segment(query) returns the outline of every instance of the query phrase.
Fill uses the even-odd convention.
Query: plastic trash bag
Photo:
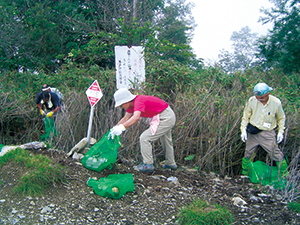
[[[101,139],[101,140],[92,146],[84,156],[81,161],[84,166],[88,169],[93,170],[99,172],[106,168],[110,169],[112,168],[112,164],[116,162],[118,151],[119,146],[120,148],[119,136],[115,136],[113,140],[108,137],[109,133],[108,131]]]
[[[254,163],[252,162],[249,163],[249,178],[252,183],[260,183],[265,186],[267,185],[271,185],[272,186],[276,189],[284,189],[287,183],[286,179],[285,179],[281,176],[280,172],[276,166],[272,166],[272,167],[261,161],[255,161]]]
[[[134,191],[134,182],[133,175],[131,174],[110,174],[105,178],[101,178],[97,181],[96,179],[91,178],[87,181],[87,185],[92,187],[95,193],[103,197],[106,197],[116,199],[120,199],[125,193]]]
[[[4,146],[3,144],[0,144],[0,153],[1,151]]]
[[[45,117],[44,120],[45,128],[45,132],[44,134],[40,136],[40,138],[42,141],[46,141],[51,142],[55,135],[56,136],[57,136],[57,132],[56,127],[53,120],[49,117]]]

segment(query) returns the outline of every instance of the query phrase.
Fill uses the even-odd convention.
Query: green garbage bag
[[[4,146],[3,144],[0,144],[0,153],[1,151]]]
[[[286,179],[280,175],[280,170],[278,170],[278,167],[274,166],[270,166],[263,162],[258,160],[259,161],[251,162],[249,164],[249,178],[252,183],[260,183],[265,186],[267,185],[271,185],[272,186],[276,189],[284,189],[287,183]]]
[[[81,161],[84,166],[88,169],[93,170],[99,172],[106,168],[110,169],[112,168],[112,164],[116,162],[118,151],[119,146],[120,148],[119,136],[115,136],[114,139],[109,138],[109,132],[107,132],[101,139],[101,140],[92,146],[89,150],[84,156]]]
[[[134,182],[133,175],[131,174],[110,174],[105,178],[101,178],[97,181],[96,179],[91,178],[87,181],[87,185],[92,187],[95,193],[103,197],[106,197],[116,199],[120,199],[125,193],[134,191]]]
[[[57,136],[57,132],[55,124],[53,120],[49,117],[45,117],[44,120],[45,128],[45,132],[44,134],[40,136],[41,141],[46,141],[51,142],[54,136]]]

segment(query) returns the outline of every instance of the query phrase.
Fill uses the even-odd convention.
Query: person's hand
[[[247,139],[247,133],[246,132],[242,132],[241,137],[241,138],[244,143]]]
[[[40,112],[43,117],[46,113],[45,112],[45,110],[44,112],[41,108],[40,111]]]
[[[121,135],[122,132],[126,130],[125,126],[123,124],[119,124],[121,125],[118,125],[112,128],[109,134],[110,138],[113,139],[116,134],[118,136]]]
[[[278,133],[277,138],[277,143],[283,142],[282,141],[284,137],[283,138],[283,133]]]
[[[52,117],[53,113],[54,115],[53,111],[49,111],[51,112],[47,113],[46,117]]]

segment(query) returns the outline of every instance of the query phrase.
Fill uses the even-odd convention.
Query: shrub
[[[15,163],[22,167],[25,170],[17,185],[13,190],[18,194],[35,196],[42,193],[49,187],[55,183],[64,182],[66,179],[63,167],[57,164],[54,164],[51,159],[44,155],[32,155],[26,150],[18,148],[8,152],[0,157],[0,168],[5,164],[12,162],[12,166]]]
[[[186,224],[193,225],[221,225],[232,224],[233,220],[233,217],[230,212],[229,212],[224,208],[216,204],[212,205],[205,201],[199,200],[198,200],[189,205],[182,209],[178,219],[179,224],[186,225]]]

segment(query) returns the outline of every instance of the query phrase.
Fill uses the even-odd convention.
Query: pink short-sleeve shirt
[[[127,112],[129,113],[133,113],[136,111],[140,111],[141,113],[141,117],[146,117],[151,118],[156,115],[159,114],[166,109],[169,105],[164,101],[157,97],[153,96],[141,95],[137,95],[133,101],[133,107],[128,108]]]

